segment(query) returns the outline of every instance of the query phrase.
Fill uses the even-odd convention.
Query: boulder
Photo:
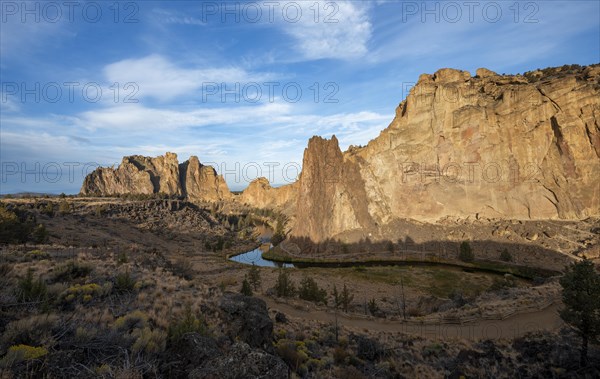
[[[190,372],[188,378],[193,379],[207,378],[230,379],[236,379],[240,378],[249,379],[257,379],[288,378],[288,366],[278,357],[259,349],[254,349],[244,342],[238,342],[232,346],[229,352],[207,362],[200,367]]]
[[[268,352],[273,352],[272,342],[273,338],[273,323],[269,316],[266,304],[263,300],[254,297],[250,297],[239,294],[228,293],[223,296],[219,305],[221,317],[227,335],[233,340],[240,340],[255,348],[260,348]]]

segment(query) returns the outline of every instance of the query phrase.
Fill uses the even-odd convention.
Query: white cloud
[[[368,43],[371,36],[372,27],[368,14],[368,6],[362,3],[343,1],[335,2],[298,2],[294,4],[301,4],[302,14],[298,22],[293,23],[284,21],[281,25],[285,32],[294,38],[298,49],[305,59],[313,60],[326,58],[343,59],[354,59],[364,56],[368,51]],[[318,17],[315,11],[316,7],[319,7]]]
[[[137,98],[150,97],[162,100],[169,100],[182,95],[189,95],[193,96],[195,91],[210,83],[238,83],[242,85],[252,82],[263,82],[271,79],[269,74],[251,74],[242,69],[235,67],[207,68],[180,68],[162,56],[155,54],[137,59],[126,59],[107,65],[104,69],[104,74],[110,83],[118,82],[121,86],[131,82],[136,83],[139,89]],[[197,100],[201,100],[200,94]]]
[[[84,112],[76,116],[75,123],[79,126],[91,130],[108,130],[115,131],[119,130],[138,131],[166,131],[181,128],[198,127],[214,125],[250,125],[254,126],[272,122],[279,116],[289,113],[290,104],[269,103],[264,105],[250,106],[243,106],[232,108],[203,108],[187,110],[177,110],[158,108],[150,108],[139,105],[120,105],[104,109]]]
[[[4,93],[0,93],[0,108],[1,112],[0,113],[12,113],[19,112],[20,108],[20,106],[18,102],[14,100],[15,99],[11,97]]]
[[[167,24],[190,25],[203,26],[207,24],[201,20],[197,18],[193,17],[170,10],[163,9],[159,8],[155,8],[152,12],[156,17],[158,21]]]

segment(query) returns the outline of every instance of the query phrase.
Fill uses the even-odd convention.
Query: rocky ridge
[[[224,180],[211,167],[201,165],[197,157],[178,165],[176,155],[171,153],[159,158],[125,157],[118,168],[100,168],[86,177],[81,194],[163,193],[186,196],[191,200],[213,201],[231,199],[259,208],[278,208],[290,216],[291,236],[306,237],[316,242],[338,237],[350,242],[359,238],[389,238],[386,226],[399,219],[411,219],[422,222],[436,222],[446,217],[535,220],[552,219],[576,220],[600,215],[600,187],[597,177],[600,170],[600,64],[586,67],[568,66],[539,70],[521,75],[499,75],[487,69],[478,69],[475,76],[465,71],[444,68],[433,74],[423,74],[404,101],[400,103],[390,125],[364,147],[351,147],[342,153],[337,138],[312,137],[304,153],[302,173],[296,183],[274,189],[265,178],[256,179],[238,198],[230,193]]]
[[[168,152],[163,156],[154,158],[137,155],[124,157],[118,168],[111,167],[107,168],[101,167],[86,176],[80,192],[84,195],[96,195],[109,196],[129,194],[157,194],[161,193],[167,195],[184,196],[191,200],[208,201],[217,201],[229,199],[232,195],[223,177],[217,173],[211,166],[202,165],[196,156],[191,156],[189,160],[179,164],[176,154]]]

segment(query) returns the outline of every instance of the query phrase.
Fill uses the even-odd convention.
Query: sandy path
[[[461,325],[455,324],[434,324],[424,325],[406,324],[398,321],[376,320],[356,318],[338,313],[338,324],[348,329],[362,332],[366,330],[377,332],[401,332],[431,339],[449,339],[462,338],[470,340],[513,338],[521,336],[528,332],[542,330],[558,330],[563,324],[558,314],[559,304],[554,304],[540,311],[536,311],[514,315],[504,320],[483,320]],[[303,310],[287,304],[277,302],[270,298],[263,296],[258,296],[266,302],[269,308],[283,313],[288,317],[321,322],[335,322],[335,314],[319,310]]]

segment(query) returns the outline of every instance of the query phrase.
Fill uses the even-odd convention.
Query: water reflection
[[[253,250],[230,258],[230,260],[240,263],[251,265],[253,264],[258,266],[265,267],[295,267],[293,264],[283,263],[266,260],[262,258],[262,250],[259,248]]]

